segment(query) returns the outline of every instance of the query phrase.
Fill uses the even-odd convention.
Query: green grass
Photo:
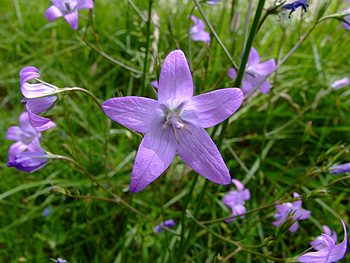
[[[75,167],[67,162],[53,161],[43,170],[29,174],[7,167],[7,152],[12,142],[5,139],[7,128],[18,124],[18,117],[25,109],[21,102],[18,73],[22,67],[31,65],[39,68],[42,80],[61,87],[81,87],[90,91],[103,101],[115,96],[141,95],[143,77],[112,63],[87,47],[82,39],[89,10],[80,10],[79,27],[77,33],[61,18],[50,24],[44,17],[49,1],[12,0],[3,2],[0,14],[0,135],[0,175],[0,262],[18,262],[19,257],[31,262],[49,262],[49,258],[64,258],[71,262],[176,262],[180,243],[177,237],[164,231],[157,234],[153,232],[154,224],[118,203],[77,199],[54,194],[51,190],[52,185],[60,186],[77,195],[87,195],[110,198],[107,194]],[[344,237],[339,218],[349,224],[349,180],[340,181],[328,187],[325,194],[314,194],[330,183],[346,174],[333,175],[326,171],[304,185],[313,170],[333,164],[349,162],[350,156],[344,151],[350,147],[350,93],[348,87],[335,91],[330,86],[334,81],[347,76],[350,70],[349,49],[350,34],[335,20],[327,20],[319,25],[270,80],[272,84],[271,92],[266,95],[260,93],[244,102],[242,106],[232,117],[220,150],[233,178],[242,181],[251,193],[251,199],[245,203],[248,211],[274,202],[301,185],[300,194],[312,193],[303,203],[304,208],[312,211],[311,219],[299,222],[299,230],[294,233],[288,232],[270,246],[259,248],[254,251],[284,258],[295,256],[308,248],[311,241],[322,232],[322,225],[327,225],[338,233],[340,242]],[[141,139],[112,121],[109,135],[107,171],[114,186],[123,199],[139,211],[158,222],[171,218],[178,223],[174,230],[180,233],[181,212],[189,192],[195,173],[177,156],[166,172],[144,190],[132,195],[128,188],[133,161]],[[71,93],[62,97],[60,102],[46,114],[57,123],[56,127],[43,132],[41,145],[50,152],[73,157],[103,184],[107,183],[104,171],[106,116],[88,96],[78,93]],[[144,68],[147,25],[126,1],[103,1],[95,0],[94,22],[98,38],[105,53],[142,72]],[[181,1],[158,1],[153,3],[153,12],[159,16],[160,32],[156,64],[153,71],[149,73],[149,67],[154,55],[151,48],[147,60],[144,96],[155,98],[149,83],[157,78],[165,56],[177,47],[181,48],[189,60],[188,39],[188,17],[194,4]],[[191,50],[195,93],[199,94],[215,89],[232,87],[232,81],[227,75],[227,71],[232,65],[220,46],[213,38],[210,48],[201,42],[191,42]],[[224,44],[238,65],[247,9],[247,1],[226,1],[217,5],[201,5]],[[252,245],[261,244],[266,238],[275,234],[276,229],[272,224],[275,209],[273,205],[230,223],[220,222],[206,225],[211,230],[230,239]],[[282,21],[276,16],[269,16],[253,42],[263,61],[277,57],[282,48],[284,56],[299,40],[299,10],[287,21]],[[220,239],[197,226],[182,262],[212,262],[219,253],[225,257],[235,251],[235,246]],[[230,215],[231,211],[222,202],[223,196],[232,188],[209,182],[199,214],[198,221],[212,220]],[[313,0],[301,26],[303,33],[310,29],[321,1]],[[188,209],[193,214],[197,207],[199,196],[206,179],[199,176]],[[244,252],[240,252],[229,262],[268,262],[272,261]],[[350,5],[333,0],[326,14],[340,13]],[[146,18],[149,1],[133,1]],[[240,12],[238,30],[231,30],[230,25],[235,12]],[[46,218],[41,214],[50,204],[54,211]],[[95,44],[93,34],[88,29],[87,40]],[[195,223],[192,219],[186,218],[186,230]],[[252,19],[257,5],[254,0]],[[195,9],[193,14],[200,18],[199,12]],[[349,254],[341,262],[350,260]],[[218,131],[213,139],[218,142]],[[245,165],[240,165],[234,155]],[[155,38],[151,34],[150,45]],[[151,23],[151,32],[156,28]]]

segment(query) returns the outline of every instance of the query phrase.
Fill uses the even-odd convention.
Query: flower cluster
[[[157,233],[163,231],[163,228],[159,227],[161,226],[168,228],[172,227],[170,226],[175,226],[176,224],[174,220],[173,219],[169,219],[169,220],[164,221],[166,222],[162,222],[161,221],[160,226],[158,225],[154,228],[154,232]]]

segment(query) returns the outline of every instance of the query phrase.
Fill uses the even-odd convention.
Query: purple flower
[[[38,74],[39,70],[37,68],[29,66],[30,67],[24,67],[20,72],[20,77],[21,91],[23,95],[26,99],[26,109],[29,115],[29,120],[34,129],[38,131],[43,131],[55,126],[57,125],[48,119],[43,117],[38,116],[39,113],[46,111],[51,108],[57,99],[57,96],[46,96],[50,94],[54,94],[59,88],[47,84],[41,83],[31,84],[27,83],[27,81],[41,76]]]
[[[265,62],[260,63],[260,57],[258,53],[253,46],[249,55],[248,61],[242,82],[242,90],[245,95],[254,89],[254,87],[262,83],[259,87],[260,91],[265,94],[270,90],[270,83],[266,80],[264,76],[269,74],[273,72],[276,67],[276,63],[274,59],[271,59]],[[228,70],[228,74],[233,80],[236,79],[236,71],[232,68]]]
[[[158,224],[154,229],[154,232],[157,233],[163,231],[163,230],[160,226],[163,226],[164,227],[168,228],[172,226],[175,226],[176,224],[173,219],[169,219],[169,220],[164,221],[166,222],[161,222],[159,226]]]
[[[193,41],[202,41],[206,43],[208,45],[210,45],[210,40],[211,40],[209,32],[204,31],[204,30],[206,26],[203,20],[199,19],[192,15],[190,18],[194,22],[194,26],[190,28],[190,35]]]
[[[6,135],[6,139],[16,141],[14,144],[12,144],[9,150],[9,156],[14,156],[26,150],[32,151],[36,151],[39,145],[39,141],[41,137],[41,133],[36,131],[30,124],[29,119],[28,113],[26,111],[20,115],[19,119],[20,127],[16,126],[9,127]]]
[[[347,8],[344,12],[344,14],[345,14],[349,13],[349,15],[343,17],[343,19],[346,21],[341,22],[341,23],[343,27],[344,28],[348,30],[350,30],[350,8],[348,10]]]
[[[19,170],[26,172],[30,172],[30,173],[43,168],[47,163],[49,159],[46,159],[47,155],[41,149],[37,149],[39,150],[35,152],[23,152],[19,154],[13,156],[9,156],[9,160],[7,164],[8,167],[14,167],[18,169]]]
[[[57,263],[68,263],[66,260],[59,258],[57,259]]]
[[[51,204],[48,208],[47,206],[42,213],[43,216],[46,217],[51,213],[53,212],[53,207]]]
[[[344,78],[334,82],[332,85],[332,87],[336,90],[337,90],[348,85],[350,85],[350,79],[347,77]]]
[[[317,237],[316,238],[314,241],[310,242],[310,246],[311,246],[316,250],[320,250],[324,248],[327,248],[327,244],[326,244],[324,239],[322,235]],[[335,231],[331,231],[329,227],[325,225],[323,227],[325,234],[331,237],[334,241],[335,244],[337,241],[337,235]]]
[[[291,15],[298,7],[302,7],[306,13],[307,11],[307,7],[309,7],[308,2],[308,0],[298,0],[291,3],[288,3],[284,4],[279,8],[282,10],[291,10],[291,12],[289,14],[289,19]]]
[[[310,263],[328,263],[335,262],[343,258],[346,252],[347,248],[347,231],[345,223],[341,220],[344,230],[344,240],[340,244],[336,245],[334,238],[327,234],[322,234],[323,242],[324,240],[325,247],[316,252],[309,252],[302,255],[296,258],[295,260],[299,262]]]
[[[347,164],[338,165],[330,167],[330,172],[334,174],[338,174],[344,172],[350,172],[350,163],[345,163]]]
[[[108,100],[102,104],[103,111],[113,120],[129,128],[146,134],[142,141],[136,156],[131,176],[130,187],[131,192],[137,192],[142,190],[159,177],[168,167],[177,153],[188,166],[206,178],[218,184],[228,184],[232,181],[229,172],[218,149],[204,128],[216,125],[231,116],[241,105],[243,98],[241,90],[237,88],[230,88],[218,90],[192,97],[194,89],[192,77],[184,53],[180,50],[174,50],[165,58],[160,75],[158,93],[158,101],[152,99],[134,96],[114,98]]]
[[[301,200],[291,203],[289,202],[284,204],[278,205],[275,206],[278,212],[275,216],[275,218],[279,220],[275,222],[272,223],[275,227],[279,226],[285,219],[290,214],[295,214],[290,217],[294,220],[303,220],[307,219],[311,215],[311,211],[301,208],[302,204]],[[298,221],[297,221],[289,228],[290,232],[294,232],[298,230]],[[295,193],[293,194],[294,198],[299,197],[299,194]]]
[[[71,26],[73,30],[77,30],[78,26],[78,11],[82,9],[91,9],[94,7],[93,2],[92,0],[52,0],[50,1],[54,4],[47,9],[45,16],[50,22],[52,22],[59,17],[63,16],[70,26]]]
[[[244,189],[244,188],[243,184],[239,181],[235,179],[232,179],[232,181],[236,186],[238,190],[239,191],[231,191],[226,194],[223,200],[223,203],[232,209],[232,216],[235,216],[246,213],[246,209],[244,205],[246,201],[250,199],[250,193],[248,189]],[[230,222],[236,219],[237,218],[234,218],[230,219],[224,221],[229,222]],[[241,215],[241,219],[245,218]]]
[[[206,1],[207,4],[209,4],[213,5],[218,3],[220,1],[218,0],[215,0],[211,1]],[[350,1],[350,0],[349,0],[349,1]]]

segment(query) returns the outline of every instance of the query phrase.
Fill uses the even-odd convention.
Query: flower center
[[[69,14],[70,13],[74,11],[76,7],[75,3],[74,3],[70,1],[66,1],[64,2],[66,9],[66,10]]]
[[[176,109],[168,109],[165,113],[165,121],[163,125],[164,130],[168,125],[171,125],[173,127],[174,133],[175,138],[178,143],[179,145],[180,143],[178,135],[177,130],[178,129],[184,129],[191,134],[193,134],[191,132],[181,119],[181,112],[184,110]]]

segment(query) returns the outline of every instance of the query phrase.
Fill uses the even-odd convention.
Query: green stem
[[[243,39],[241,50],[240,65],[242,62],[242,60],[244,52],[244,47],[245,49],[248,34],[251,11],[252,11],[252,4],[253,0],[250,0],[249,3],[246,19],[245,24]]]
[[[208,19],[205,14],[198,0],[193,0],[198,9],[207,25],[218,42],[231,62],[235,70],[239,69],[238,68],[238,67],[234,61],[232,57],[219,37]]]
[[[133,8],[136,12],[141,18],[144,22],[147,22],[147,18],[145,18],[145,17],[142,13],[133,2],[132,0],[127,0],[128,2]]]

